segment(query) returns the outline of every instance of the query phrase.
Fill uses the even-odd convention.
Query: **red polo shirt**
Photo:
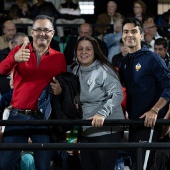
[[[41,57],[39,65],[37,65],[37,59],[35,51],[33,49],[32,44],[30,44],[25,48],[30,49],[30,59],[26,62],[19,62],[19,63],[14,60],[14,54],[19,50],[21,46],[19,46],[12,50],[7,57],[7,58],[0,63],[0,74],[9,74],[13,68],[14,70],[14,88],[12,100],[12,106],[19,109],[24,109],[37,110],[37,105],[38,99],[40,95],[43,90],[52,80],[55,76],[63,72],[66,72],[66,63],[64,55],[59,52],[56,51],[51,48]]]

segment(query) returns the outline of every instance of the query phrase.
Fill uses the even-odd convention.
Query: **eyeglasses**
[[[137,6],[134,6],[133,8],[135,9],[136,7],[137,9],[142,7]]]
[[[31,29],[37,33],[37,34],[41,34],[43,32],[46,34],[50,33],[50,32],[54,30],[43,29],[45,30],[39,29],[41,28],[33,29],[33,28]]]

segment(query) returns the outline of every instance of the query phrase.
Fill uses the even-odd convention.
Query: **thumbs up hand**
[[[25,48],[27,45],[27,41],[25,41],[19,50],[15,53],[14,58],[16,62],[25,62],[29,60],[30,56],[30,50],[29,49],[25,49]]]

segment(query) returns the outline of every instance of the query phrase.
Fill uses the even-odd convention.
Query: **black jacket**
[[[38,103],[38,107],[40,111],[44,114],[46,120],[47,119],[50,117],[53,119],[75,119],[79,117],[77,110],[74,103],[74,99],[77,93],[79,84],[78,81],[77,77],[73,74],[69,72],[65,72],[67,73],[62,73],[56,77],[62,89],[62,93],[59,95],[54,95],[50,93],[50,85],[47,86],[41,94]]]
[[[61,95],[57,96],[58,95],[52,95],[51,99],[52,111],[52,117],[55,119],[75,119],[79,117],[77,110],[75,106],[75,104],[74,100],[78,90],[78,79],[74,74],[67,72],[65,73],[63,73],[57,76],[56,78],[58,81],[62,89],[62,91]]]
[[[9,76],[10,75],[0,75],[0,92],[2,95],[9,92],[10,90],[9,79],[10,81]],[[10,51],[10,48],[8,47],[2,50],[0,50],[0,62],[1,62],[6,58]]]

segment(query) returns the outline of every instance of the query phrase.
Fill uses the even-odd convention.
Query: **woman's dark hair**
[[[133,24],[134,24],[136,28],[137,25],[139,29],[141,34],[143,33],[143,30],[142,23],[139,19],[132,17],[124,19],[123,23],[122,24],[122,31],[125,24],[130,24],[128,23]]]
[[[79,38],[75,46],[75,52],[77,52],[77,50],[79,42],[84,41],[82,40],[86,40],[90,42],[91,42],[92,46],[93,46],[94,54],[94,60],[96,60],[96,59],[101,62],[101,63],[106,65],[112,69],[117,75],[118,77],[118,70],[117,72],[116,68],[114,68],[108,60],[107,58],[103,53],[100,48],[98,43],[96,39],[90,36],[84,36],[80,38]]]

